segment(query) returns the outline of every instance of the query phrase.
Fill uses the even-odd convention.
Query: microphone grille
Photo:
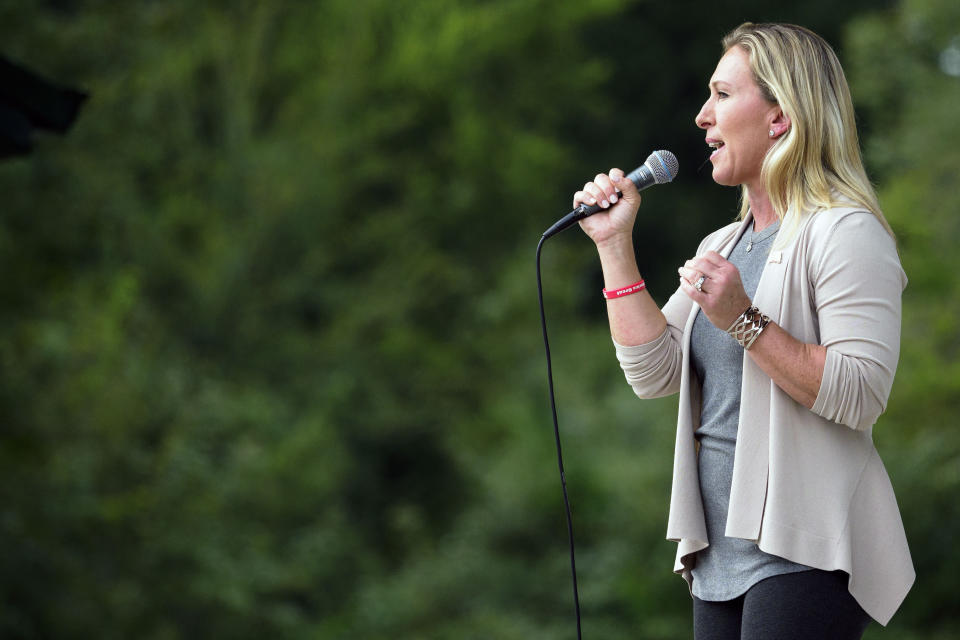
[[[672,152],[665,150],[657,150],[650,154],[645,164],[650,169],[654,176],[654,180],[656,184],[662,184],[672,181],[677,175],[679,166],[677,159]]]

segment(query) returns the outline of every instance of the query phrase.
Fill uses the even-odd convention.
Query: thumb
[[[641,198],[639,191],[633,181],[626,178],[625,174],[620,168],[612,168],[608,174],[617,189],[621,192],[623,200],[633,205],[639,205]]]

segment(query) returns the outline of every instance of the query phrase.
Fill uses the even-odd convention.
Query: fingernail
[[[611,180],[614,182],[619,182],[621,179],[621,177],[619,176],[611,176]]]
[[[597,203],[597,201],[595,198],[591,197],[587,200],[588,203],[592,205]]]
[[[618,199],[616,195],[615,194],[611,196],[610,201],[612,203],[616,203]]]
[[[601,201],[601,205],[604,209],[605,208],[609,207],[609,204],[607,200],[603,200]]]

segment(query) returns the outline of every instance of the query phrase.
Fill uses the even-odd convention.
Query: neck
[[[771,203],[768,195],[763,188],[748,188],[748,199],[751,213],[754,220],[754,231],[760,231],[776,222],[778,217]]]

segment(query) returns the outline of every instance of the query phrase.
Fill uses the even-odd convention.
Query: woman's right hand
[[[598,247],[606,244],[623,241],[632,242],[632,230],[641,200],[639,192],[631,180],[627,179],[623,171],[613,167],[608,174],[598,174],[593,181],[586,183],[582,189],[574,194],[573,203],[574,209],[584,203],[590,205],[599,203],[603,210],[579,221],[580,226]]]

